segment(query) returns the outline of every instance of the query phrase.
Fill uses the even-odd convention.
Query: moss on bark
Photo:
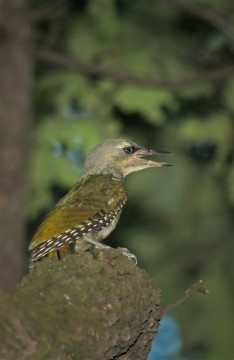
[[[159,305],[160,299],[160,290],[146,272],[138,267],[118,250],[96,251],[79,256],[71,255],[66,256],[62,261],[54,260],[43,260],[26,276],[16,290],[15,298],[12,302],[6,295],[2,296],[0,304],[0,359],[52,359],[104,360],[109,359],[145,359],[150,348],[150,344],[157,330],[160,313]]]

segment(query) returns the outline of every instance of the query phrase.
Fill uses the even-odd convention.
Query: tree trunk
[[[23,270],[24,230],[24,225],[25,217],[24,210],[28,192],[27,177],[28,163],[30,151],[31,121],[31,115],[30,108],[31,104],[32,82],[32,72],[33,68],[31,38],[31,27],[26,0],[0,0],[0,241],[1,245],[0,258],[0,287],[10,290],[12,290],[21,277]]]

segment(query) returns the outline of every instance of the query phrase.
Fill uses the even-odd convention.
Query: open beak
[[[156,167],[167,166],[171,166],[173,165],[166,162],[159,162],[151,160],[145,159],[145,157],[157,155],[172,155],[172,153],[167,151],[156,149],[158,150],[151,150],[143,148],[137,150],[134,155],[150,167]]]

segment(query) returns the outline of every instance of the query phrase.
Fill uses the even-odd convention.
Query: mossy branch
[[[53,260],[44,260],[29,273],[18,286],[14,301],[3,294],[0,301],[0,359],[53,359],[77,359],[81,360],[96,359],[146,359],[152,341],[158,329],[160,316],[160,290],[145,272],[124,256],[117,250],[110,249],[105,251],[95,251],[79,256],[70,255],[65,257],[63,261]]]

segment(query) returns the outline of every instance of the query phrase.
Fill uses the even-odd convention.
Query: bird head
[[[131,141],[120,139],[108,139],[101,144],[97,145],[90,153],[87,158],[85,164],[85,174],[109,173],[113,175],[118,178],[123,178],[127,175],[133,172],[148,168],[165,166],[169,166],[170,164],[163,162],[156,161],[147,159],[149,156],[165,154],[172,154],[166,151],[160,150],[150,150]]]

